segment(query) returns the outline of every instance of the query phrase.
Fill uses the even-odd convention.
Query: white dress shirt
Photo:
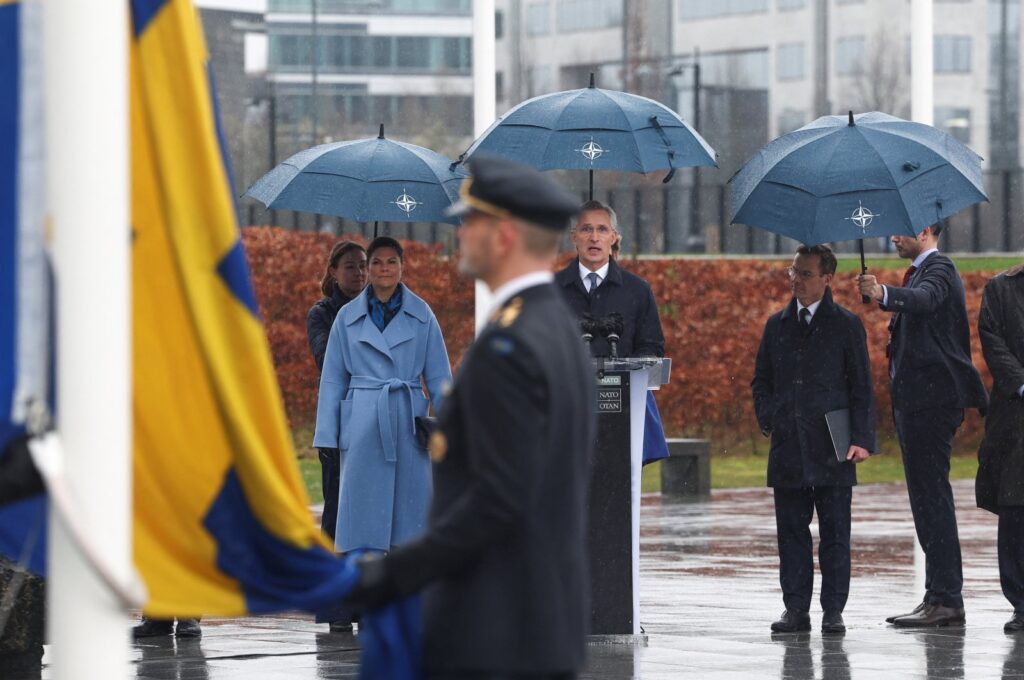
[[[596,283],[597,287],[601,285],[607,276],[610,264],[610,260],[597,270],[593,272],[587,268],[582,263],[578,263],[580,276],[584,286],[588,293],[591,292],[590,287],[590,281],[586,278],[589,274],[593,273],[597,274],[598,278]]]
[[[797,314],[798,322],[800,319],[800,311],[805,308],[808,309],[809,313],[807,323],[810,324],[822,300],[820,299],[805,307],[805,306],[797,300]]]

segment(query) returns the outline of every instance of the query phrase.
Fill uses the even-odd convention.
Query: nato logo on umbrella
[[[603,155],[606,152],[594,139],[591,135],[590,141],[583,145],[581,149],[575,149],[592,163]]]
[[[870,225],[875,217],[880,217],[882,213],[873,213],[870,208],[865,208],[860,200],[857,207],[852,213],[850,217],[844,219],[850,220],[866,234]]]
[[[404,211],[407,215],[418,207],[421,203],[407,193],[405,189],[403,189],[403,193],[392,202],[394,204],[400,209]]]

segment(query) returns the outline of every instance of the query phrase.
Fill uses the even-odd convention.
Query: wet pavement
[[[581,677],[589,680],[695,678],[709,679],[758,678],[845,680],[856,678],[1024,678],[1024,634],[1005,635],[1001,628],[1012,612],[1000,592],[996,562],[996,517],[973,507],[973,482],[954,483],[964,560],[967,627],[903,632],[883,623],[885,616],[912,610],[922,595],[914,589],[912,524],[904,486],[898,484],[861,486],[854,491],[853,550],[853,582],[845,615],[848,631],[844,637],[824,637],[819,633],[820,611],[812,611],[812,633],[772,636],[768,625],[783,609],[778,582],[773,513],[769,489],[716,491],[709,503],[663,504],[657,495],[644,497],[641,528],[641,621],[648,637],[646,646],[591,644],[588,667]],[[358,639],[349,634],[331,634],[305,616],[286,616],[204,621],[202,640],[155,639],[134,645],[134,677],[140,680],[247,680],[355,678],[358,674]]]

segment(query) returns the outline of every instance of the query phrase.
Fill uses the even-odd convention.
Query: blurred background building
[[[726,225],[727,178],[761,145],[822,115],[877,110],[910,117],[910,0],[496,0],[498,114],[532,96],[586,86],[592,71],[600,88],[623,89],[664,102],[696,126],[720,154],[720,168],[679,172],[668,185],[659,176],[597,175],[594,191],[619,211],[627,253],[722,252],[790,252],[792,245],[758,230]],[[382,121],[389,137],[416,143],[455,157],[472,141],[471,0],[265,0],[265,14],[203,10],[239,192],[275,163],[312,144],[371,136]],[[1020,0],[935,0],[935,123],[983,155],[990,202],[955,218],[945,247],[968,252],[1024,249],[1021,173]],[[243,220],[306,229],[354,229],[337,221],[269,214],[243,201]],[[585,173],[565,173],[559,177],[583,195]],[[405,226],[394,225],[394,234],[406,236]],[[238,73],[240,57],[249,73]],[[251,54],[263,50],[263,64]]]

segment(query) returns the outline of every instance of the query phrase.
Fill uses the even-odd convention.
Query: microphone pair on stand
[[[602,318],[596,318],[585,312],[580,318],[580,325],[584,342],[589,346],[595,337],[603,337],[608,341],[611,358],[618,358],[618,343],[624,330],[623,316],[619,313],[612,313]]]

